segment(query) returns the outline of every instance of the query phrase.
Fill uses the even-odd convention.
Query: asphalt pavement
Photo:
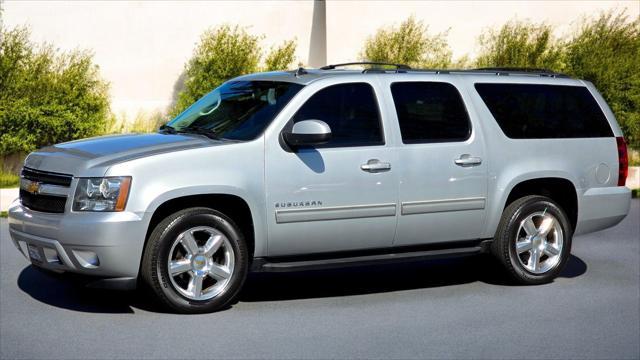
[[[9,241],[7,219],[0,219],[0,358],[154,358],[475,358],[640,358],[640,201],[634,199],[630,215],[618,226],[604,231],[575,238],[571,258],[562,275],[553,283],[540,286],[511,286],[506,283],[499,268],[485,257],[477,257],[326,271],[251,275],[238,303],[219,313],[187,316],[164,313],[140,293],[89,290],[66,278],[43,273],[30,266]]]

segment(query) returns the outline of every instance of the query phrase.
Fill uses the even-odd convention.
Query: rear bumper
[[[604,187],[602,188],[593,188],[588,190],[580,197],[579,202],[578,220],[575,233],[577,235],[602,230],[616,225],[625,218],[629,211],[631,200],[631,191],[625,187]]]
[[[27,259],[31,259],[29,255],[29,245],[32,251],[39,254],[40,261],[31,261],[35,265],[56,272],[70,272],[103,278],[120,278],[135,279],[138,274],[146,231],[145,213],[139,214],[127,212],[109,213],[76,213],[54,214],[33,211],[23,206],[17,200],[9,207],[9,233],[14,244]]]

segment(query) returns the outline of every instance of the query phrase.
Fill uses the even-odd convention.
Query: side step
[[[352,256],[345,256],[349,253],[325,255],[307,256],[290,256],[278,258],[254,258],[250,271],[257,272],[283,272],[327,269],[387,263],[417,261],[431,259],[474,255],[483,253],[487,250],[491,240],[483,240],[471,246],[443,248],[426,250],[414,250],[398,252],[388,252],[393,251],[404,250],[402,248],[388,249],[383,253],[379,250],[373,250],[369,255],[356,255],[351,251]],[[366,252],[359,252],[360,254],[367,253]]]

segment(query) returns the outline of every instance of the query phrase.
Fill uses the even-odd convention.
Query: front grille
[[[21,176],[24,178],[41,183],[46,184],[58,185],[60,186],[69,187],[71,183],[73,176],[71,175],[49,172],[45,172],[32,169],[26,167],[22,169]]]
[[[33,194],[21,189],[20,192],[20,198],[23,206],[36,211],[55,213],[63,213],[64,211],[67,198],[65,197],[36,194]]]
[[[31,192],[21,186],[20,193],[20,199],[23,206],[36,211],[54,213],[64,213],[67,196],[60,196]],[[52,185],[69,188],[73,177],[72,175],[40,171],[24,167],[22,170],[21,175],[22,178],[41,184]]]

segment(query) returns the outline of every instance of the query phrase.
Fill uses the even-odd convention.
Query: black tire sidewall
[[[203,208],[196,208],[185,211],[167,224],[162,223],[158,225],[161,234],[154,240],[158,242],[153,247],[154,251],[151,271],[155,282],[153,288],[160,290],[165,301],[173,309],[181,312],[196,313],[211,312],[219,310],[229,304],[242,287],[248,270],[247,250],[242,233],[232,221],[223,214],[215,210]],[[229,240],[233,248],[235,259],[235,264],[230,283],[222,293],[212,299],[201,301],[192,300],[181,295],[174,287],[169,276],[167,263],[169,259],[171,247],[176,238],[184,231],[197,226],[209,226],[223,233]]]
[[[526,284],[538,284],[550,282],[560,274],[570,255],[572,239],[572,230],[567,217],[563,210],[554,202],[550,199],[545,197],[538,196],[527,199],[514,210],[506,223],[501,235],[501,253],[508,256],[508,259],[503,259],[508,262],[512,270],[512,274],[518,282]],[[560,256],[560,260],[556,266],[543,274],[536,274],[529,271],[520,263],[515,249],[515,245],[517,234],[521,221],[532,213],[546,211],[557,219],[563,231],[563,246]]]

